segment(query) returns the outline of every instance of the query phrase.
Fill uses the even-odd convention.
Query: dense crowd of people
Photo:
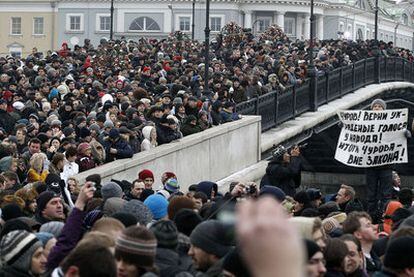
[[[187,191],[172,171],[156,177],[149,169],[138,171],[136,180],[114,180],[102,183],[99,175],[93,173],[93,168],[108,162],[131,157],[135,154],[230,121],[238,120],[240,116],[235,109],[236,104],[274,90],[282,93],[288,86],[299,86],[307,77],[308,42],[290,40],[278,27],[273,26],[257,37],[230,22],[211,45],[211,65],[208,91],[203,87],[204,65],[202,43],[187,39],[179,32],[163,40],[152,39],[103,41],[95,48],[88,40],[70,50],[65,42],[59,51],[42,54],[34,48],[32,54],[24,58],[0,57],[0,195],[1,221],[0,244],[0,276],[300,276],[413,276],[414,228],[411,204],[413,193],[408,189],[402,189],[388,198],[385,213],[373,221],[364,202],[358,199],[352,186],[342,184],[337,194],[324,197],[318,189],[296,191],[300,186],[300,147],[278,154],[270,163],[262,184],[234,182],[226,193],[220,193],[215,182],[205,181],[191,185]],[[376,55],[397,56],[413,61],[412,51],[392,47],[392,43],[361,41],[328,40],[316,42],[315,62],[318,74]],[[75,175],[86,170],[91,170],[84,184],[80,184]],[[160,178],[164,188],[157,191],[153,188],[154,178]]]

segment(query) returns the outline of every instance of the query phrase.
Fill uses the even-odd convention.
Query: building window
[[[408,25],[408,18],[407,14],[402,14],[402,20],[403,24]]]
[[[152,18],[148,17],[138,17],[140,18],[136,18],[130,25],[129,30],[134,31],[159,31],[161,30],[160,27]]]
[[[345,23],[341,22],[339,24],[339,32],[343,33],[344,31],[344,24]]]
[[[192,30],[191,29],[191,18],[186,16],[184,17],[179,17],[179,30],[184,32]]]
[[[366,31],[366,39],[370,39],[370,31],[368,28]]]
[[[257,24],[258,24],[257,28],[258,32],[264,32],[271,24],[271,19],[265,18],[261,18],[263,19],[259,19]]]
[[[220,17],[211,17],[210,20],[210,28],[212,32],[219,32],[221,31],[222,23],[222,18]]]
[[[110,31],[111,25],[111,20],[110,16],[99,16],[99,26],[98,30],[101,31]]]
[[[385,36],[385,42],[388,42],[389,41],[389,37],[387,33]]]
[[[287,35],[294,36],[295,34],[295,19],[293,18],[289,18],[285,17],[284,24],[284,30]]]
[[[83,14],[67,14],[66,17],[66,31],[71,32],[83,32],[84,28],[84,18]]]
[[[14,35],[20,35],[22,34],[21,17],[12,17],[11,20],[11,34]]]
[[[33,34],[36,35],[43,35],[44,33],[44,18],[42,17],[35,17],[33,20]]]

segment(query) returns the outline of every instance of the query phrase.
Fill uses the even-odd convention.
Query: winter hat
[[[24,215],[21,209],[17,204],[12,203],[6,205],[1,209],[2,211],[1,217],[4,221],[8,221],[8,220],[24,216]]]
[[[168,193],[168,191],[164,189],[162,190],[157,191],[157,194],[159,194],[163,196],[164,198],[168,200],[171,195],[169,191]]]
[[[99,125],[95,123],[93,125],[92,123],[89,127],[90,130],[94,130],[95,132],[99,133],[100,129]]]
[[[106,200],[103,207],[103,214],[106,216],[111,216],[111,215],[120,211],[127,201],[119,197],[111,197]]]
[[[36,201],[37,203],[37,211],[40,215],[45,208],[48,202],[54,198],[57,197],[54,192],[48,191],[44,191],[38,196]]]
[[[319,189],[311,188],[309,189],[307,189],[306,192],[308,196],[308,197],[310,200],[311,201],[317,200],[322,198],[322,195]]]
[[[120,133],[118,129],[114,128],[110,130],[109,133],[109,138],[111,139],[115,139],[119,137]]]
[[[123,194],[122,188],[117,184],[114,182],[109,182],[105,184],[104,184],[101,189],[101,193],[104,201],[108,199],[108,198],[115,197],[121,198]]]
[[[16,110],[21,111],[25,106],[23,105],[25,104],[19,101],[17,101],[13,103],[12,107]]]
[[[154,220],[158,220],[166,216],[167,214],[168,201],[161,195],[157,194],[156,194],[149,196],[144,202],[144,204],[151,210]]]
[[[42,232],[49,233],[53,234],[55,238],[58,238],[60,235],[64,226],[64,223],[62,222],[55,221],[51,221],[42,225],[41,226],[39,232]]]
[[[85,217],[83,221],[83,224],[86,229],[86,230],[90,230],[94,224],[94,223],[100,219],[104,216],[104,212],[100,210],[93,210],[89,212],[88,212]],[[107,201],[106,200],[105,205],[109,202]],[[112,198],[115,199],[121,199],[119,198]]]
[[[153,217],[153,216],[150,209],[142,202],[138,200],[134,199],[125,203],[121,209],[120,212],[130,214],[134,216],[137,220],[139,224],[145,226],[152,221]]]
[[[175,173],[171,172],[164,172],[161,177],[161,181],[163,185],[164,185],[167,180],[171,178],[173,178],[177,180],[178,180],[177,175],[176,177]]]
[[[180,187],[178,183],[177,179],[173,178],[171,178],[167,180],[164,186],[164,190],[165,189],[171,193],[175,193],[179,191]]]
[[[286,196],[285,194],[280,188],[272,186],[263,186],[260,190],[260,197],[268,195],[271,196],[277,200],[277,201],[282,202],[285,200]]]
[[[321,251],[320,247],[313,241],[308,239],[305,239],[305,244],[307,256],[307,260],[310,260],[316,253]]]
[[[146,228],[142,226],[132,226],[125,229],[119,237],[117,238],[115,248],[115,257],[121,257],[126,256],[131,260],[135,261],[134,264],[137,264],[142,267],[153,267],[156,253],[157,241],[154,235]],[[145,237],[147,239],[139,238],[141,237]]]
[[[212,191],[216,191],[214,192],[217,193],[218,187],[216,183],[209,181],[201,181],[197,186],[197,191],[200,191],[206,194],[209,200],[211,198]]]
[[[235,276],[240,277],[247,277],[254,276],[250,274],[249,270],[246,265],[239,253],[240,253],[240,249],[234,248],[226,255],[223,261],[223,269],[231,273]]]
[[[384,262],[384,266],[387,268],[399,270],[398,269],[414,268],[414,238],[410,236],[405,236],[394,239],[392,239],[389,244],[388,248],[385,254]]]
[[[328,235],[333,231],[338,228],[340,228],[340,225],[338,221],[332,217],[328,217],[322,221],[322,226],[324,230]]]
[[[8,265],[23,272],[29,272],[31,267],[31,263],[32,257],[36,250],[40,247],[42,247],[42,243],[37,239],[35,235],[26,231],[22,230],[17,230],[9,233],[2,238],[0,244],[0,257],[2,265]]]
[[[104,128],[114,128],[114,125],[112,121],[110,120],[106,120],[104,123]]]
[[[217,220],[208,220],[199,224],[193,231],[190,236],[190,240],[193,245],[197,247],[210,254],[212,254],[220,258],[224,257],[231,249],[233,245],[233,230],[227,225]]]
[[[302,204],[309,203],[310,201],[310,200],[307,193],[305,192],[307,191],[300,191],[296,193],[293,198],[294,198],[295,201]]]
[[[152,225],[150,229],[154,234],[157,239],[157,247],[161,248],[174,249],[177,247],[178,243],[178,232],[176,227],[173,221],[169,220],[160,220]]]
[[[190,235],[197,225],[201,223],[202,219],[200,215],[193,210],[191,209],[180,209],[182,210],[178,211],[173,219],[177,227],[178,231],[186,235],[186,236],[190,236]]]
[[[13,159],[12,156],[7,156],[0,159],[0,171],[3,172],[4,172],[10,169]]]
[[[36,238],[41,242],[43,247],[45,247],[47,243],[50,239],[54,238],[54,235],[50,233],[44,232],[39,232],[35,234]]]
[[[139,171],[138,178],[138,179],[145,180],[146,178],[150,178],[154,179],[154,175],[153,175],[152,171],[148,170],[149,169],[145,169],[140,172]]]
[[[120,221],[126,228],[130,226],[134,226],[137,225],[138,222],[137,218],[133,215],[128,213],[122,212],[113,213],[111,217]]]
[[[0,238],[2,238],[7,234],[13,231],[18,230],[25,230],[29,232],[32,232],[32,229],[29,225],[24,222],[19,218],[14,218],[16,219],[11,219],[9,220],[4,224],[2,229],[0,233]]]
[[[383,100],[378,98],[376,99],[375,99],[372,101],[370,106],[371,108],[372,109],[374,105],[378,104],[379,105],[385,110],[387,105],[386,106],[386,102]]]
[[[89,143],[83,142],[85,143],[81,143],[79,144],[77,149],[78,153],[79,153],[83,154],[87,149],[91,149],[91,147]]]
[[[85,127],[83,127],[80,129],[79,136],[81,138],[86,138],[86,137],[91,135],[91,133],[89,129]]]
[[[71,127],[65,127],[62,132],[64,132],[62,133],[66,136],[64,137],[67,137],[74,133],[75,130]]]

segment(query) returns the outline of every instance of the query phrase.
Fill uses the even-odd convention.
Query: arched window
[[[159,31],[161,30],[159,25],[153,19],[149,17],[138,17],[140,18],[136,18],[131,24],[130,23],[129,30],[134,31]]]
[[[357,40],[363,40],[363,31],[360,29],[358,29],[357,34]]]
[[[402,14],[402,20],[403,24],[408,25],[408,18],[407,14]]]

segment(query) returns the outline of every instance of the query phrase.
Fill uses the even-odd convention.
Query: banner
[[[338,112],[339,118],[343,124],[336,150],[335,159],[346,165],[356,167],[373,167],[391,164],[408,162],[407,147],[407,141],[405,135],[405,131],[407,127],[408,109],[402,109],[398,110],[371,111],[359,110],[351,110]]]

